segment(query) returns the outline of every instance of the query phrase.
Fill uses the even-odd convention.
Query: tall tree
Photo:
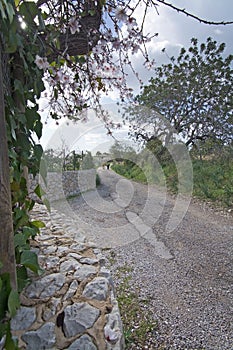
[[[198,141],[204,141],[209,138],[222,141],[224,143],[228,143],[232,141],[233,129],[233,93],[232,89],[233,77],[233,71],[231,65],[233,56],[223,57],[225,47],[224,43],[219,44],[209,37],[206,42],[199,45],[197,39],[193,38],[189,49],[182,48],[179,55],[175,60],[174,56],[169,64],[165,64],[155,69],[154,75],[150,80],[148,85],[144,87],[142,93],[135,98],[140,107],[147,107],[148,110],[141,108],[131,108],[129,113],[126,113],[125,118],[129,120],[131,124],[132,135],[147,142],[162,136],[164,141],[169,142],[173,134],[172,129],[185,140],[186,145],[193,145]],[[163,121],[167,122],[167,126],[161,127],[165,125]],[[161,121],[160,114],[163,119]]]

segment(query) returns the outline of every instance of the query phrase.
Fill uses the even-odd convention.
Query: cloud
[[[214,32],[216,35],[222,35],[223,33],[223,31],[219,29],[215,29]]]
[[[102,152],[106,151],[114,144],[115,140],[122,141],[128,138],[128,125],[124,125],[119,129],[113,131],[113,137],[107,134],[107,130],[104,125],[104,123],[97,118],[93,110],[88,110],[88,121],[85,123],[79,122],[77,123],[62,121],[54,128],[54,126],[50,127],[45,126],[46,135],[41,139],[45,149],[51,149],[58,150],[65,149],[67,154],[73,150],[80,151],[91,151],[94,155],[98,150]],[[119,106],[114,102],[103,105],[103,107],[109,112],[111,120],[115,122],[121,122],[121,114],[118,112]]]

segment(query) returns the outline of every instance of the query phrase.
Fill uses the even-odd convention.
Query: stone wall
[[[32,275],[30,284],[25,287],[20,296],[21,300],[21,305],[11,323],[12,335],[18,338],[20,349],[29,350],[63,350],[125,350],[124,339],[121,319],[112,278],[110,272],[106,267],[107,261],[99,248],[95,247],[95,243],[87,242],[81,232],[77,231],[73,222],[52,208],[49,214],[45,206],[37,204],[30,213],[32,220],[41,220],[45,223],[45,227],[41,228],[40,232],[31,243],[31,249],[37,253],[39,264],[44,272],[38,276]]]
[[[74,196],[92,189],[96,188],[96,169],[88,169],[90,170],[70,171],[66,171],[61,173],[55,172],[49,172],[47,175],[47,185],[45,185],[41,177],[38,175],[34,178],[30,173],[29,178],[29,194],[33,199],[38,200],[38,197],[35,195],[34,190],[39,183],[42,188],[46,193],[46,197],[50,202],[64,199],[70,196]]]

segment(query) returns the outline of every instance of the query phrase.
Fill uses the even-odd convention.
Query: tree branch
[[[219,21],[221,22],[215,21],[211,21],[204,19],[200,18],[200,17],[193,14],[185,10],[175,6],[174,5],[163,0],[156,0],[156,2],[158,2],[175,10],[179,13],[182,13],[189,17],[190,17],[200,22],[201,23],[211,25],[226,25],[233,24],[233,21]],[[156,5],[153,0],[152,2],[155,7]]]

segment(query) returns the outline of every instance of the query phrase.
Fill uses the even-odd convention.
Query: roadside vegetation
[[[123,323],[123,331],[124,333],[126,350],[131,349],[142,349],[147,344],[153,343],[153,335],[158,328],[158,324],[154,317],[152,312],[148,311],[147,304],[148,306],[148,299],[139,298],[139,293],[136,287],[132,285],[132,275],[133,269],[130,265],[126,265],[119,266],[114,272],[114,279],[116,282],[116,286],[117,298],[121,316]],[[115,262],[115,254],[112,250],[110,253],[109,261],[112,266]]]
[[[203,200],[210,201],[218,205],[229,208],[233,208],[233,161],[230,162],[219,159],[212,160],[204,159],[206,160],[193,159],[193,196]],[[113,164],[112,169],[119,174],[127,178],[144,183],[147,183],[144,172],[136,165],[131,165],[131,169],[129,164],[126,165],[122,164]],[[178,187],[177,189],[178,181],[176,167],[172,164],[166,164],[162,166],[166,180],[166,184],[169,190],[173,193],[177,193]]]

